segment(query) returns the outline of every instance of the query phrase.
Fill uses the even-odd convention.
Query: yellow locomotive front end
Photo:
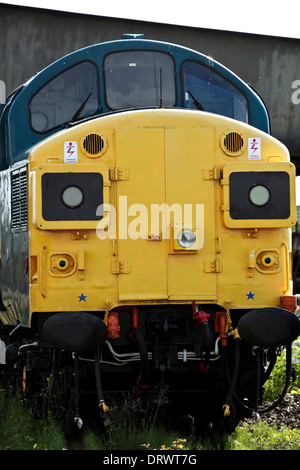
[[[80,310],[109,312],[122,306],[192,303],[216,306],[224,311],[282,306],[282,296],[292,295],[290,266],[291,254],[291,235],[289,227],[295,224],[295,174],[286,148],[270,137],[246,125],[210,115],[200,115],[187,111],[152,110],[131,112],[92,121],[56,135],[35,148],[30,157],[30,232],[30,279],[31,313],[63,311]],[[259,157],[251,159],[251,144],[253,140],[259,142]],[[68,163],[70,146],[74,162]]]

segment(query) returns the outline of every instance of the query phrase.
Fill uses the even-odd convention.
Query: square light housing
[[[31,171],[30,178],[32,217],[33,224],[38,228],[45,230],[74,229],[96,229],[97,225],[102,218],[107,215],[104,210],[99,216],[98,207],[109,203],[109,170],[105,164],[92,165],[52,164],[45,164],[37,167]],[[81,188],[83,197],[83,201],[73,206],[66,204],[66,188],[77,188]],[[70,193],[67,198],[70,200]],[[71,196],[74,201],[74,194]]]
[[[195,253],[200,250],[203,246],[204,242],[204,232],[203,228],[196,226],[174,225],[170,225],[170,241],[171,253]]]
[[[223,201],[222,210],[224,214],[224,222],[227,227],[232,228],[259,228],[292,227],[296,222],[295,169],[294,165],[290,162],[241,162],[239,163],[229,163],[224,167],[222,184],[223,186]]]

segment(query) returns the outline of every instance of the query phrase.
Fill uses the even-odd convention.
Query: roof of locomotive
[[[218,73],[241,91],[247,99],[249,106],[249,124],[265,132],[270,133],[268,112],[262,100],[254,90],[230,70],[211,58],[198,52],[185,47],[165,42],[144,39],[141,35],[123,35],[123,39],[92,45],[78,50],[67,55],[56,61],[35,75],[21,86],[7,98],[6,102],[0,107],[0,168],[2,169],[24,158],[28,150],[33,146],[58,131],[79,122],[69,122],[43,133],[36,132],[30,124],[29,113],[30,100],[45,84],[68,68],[85,61],[89,61],[95,64],[98,68],[100,84],[104,83],[103,74],[103,61],[109,53],[131,50],[149,50],[167,53],[173,57],[175,65],[177,96],[175,108],[184,108],[184,99],[182,95],[182,82],[180,78],[182,64],[188,60],[192,60],[202,64]],[[97,117],[101,115],[114,112],[113,110],[109,109],[104,98],[103,85],[100,89],[100,103],[97,110],[90,119]]]

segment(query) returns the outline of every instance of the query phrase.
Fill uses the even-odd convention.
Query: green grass
[[[202,440],[191,434],[186,437],[178,436],[175,431],[171,432],[163,429],[145,430],[134,435],[127,435],[125,431],[122,436],[112,441],[100,439],[99,436],[88,430],[84,434],[84,444],[86,450],[134,450],[138,449],[151,450],[218,450],[300,450],[300,430],[286,427],[280,430],[260,421],[259,423],[249,425],[243,424],[237,428],[235,432],[231,435],[226,437],[223,442],[219,439],[217,442],[209,438]]]
[[[242,450],[246,449],[253,450],[300,450],[300,429],[291,429],[288,427],[284,427],[280,429],[276,427],[271,427],[267,424],[260,421],[259,423],[250,426],[245,424],[239,427],[231,438],[233,439],[233,449],[238,450],[236,449]]]
[[[285,382],[286,360],[286,351],[284,347],[280,353],[277,359],[276,365],[269,379],[265,385],[264,400],[275,400],[282,390],[284,386]],[[298,339],[293,343],[292,348],[292,366],[294,370],[294,379],[290,383],[288,390],[288,393],[300,393],[300,340]]]
[[[30,409],[27,409],[20,397],[10,394],[10,390],[6,391],[2,389],[0,391],[0,450],[61,450],[67,447],[62,430],[60,425],[52,418],[50,413],[47,418],[41,419],[35,419]]]
[[[231,450],[300,450],[300,430],[286,427],[279,429],[261,421],[256,424],[242,424],[238,426],[234,433],[222,440],[214,438],[200,439],[194,434],[192,418],[188,417],[181,424],[181,428],[173,427],[168,430],[157,423],[155,409],[151,410],[144,409],[142,404],[128,397],[121,407],[110,403],[110,411],[105,415],[101,427],[99,419],[94,426],[85,426],[80,434],[80,440],[72,442],[72,449],[101,450],[135,450],[139,449],[150,450],[216,450],[220,449]],[[44,403],[42,417],[35,418],[32,409],[25,406],[21,396],[0,388],[0,450],[67,450],[68,446],[65,437],[62,424],[57,418],[55,411],[57,406],[51,409],[48,401],[46,391],[40,398]],[[284,384],[285,354],[283,349],[266,388],[265,399],[274,400],[279,394]],[[288,393],[300,394],[300,342],[295,342],[293,346],[293,363],[296,373],[296,380],[290,384]]]
[[[249,425],[241,424],[232,435],[226,437],[224,441],[209,439],[201,440],[192,432],[192,427],[181,430],[167,430],[163,427],[141,420],[138,424],[131,411],[126,406],[119,411],[112,409],[112,414],[104,418],[104,428],[105,432],[101,432],[96,428],[87,427],[83,430],[79,441],[73,443],[72,449],[84,450],[135,450],[139,449],[148,450],[175,450],[216,450],[220,449],[229,450],[300,450],[300,429],[295,429],[270,427],[265,423],[261,422]],[[37,419],[33,417],[31,410],[25,407],[23,401],[18,397],[7,397],[4,390],[0,390],[0,450],[68,450],[61,423],[57,422],[49,412],[47,417]]]

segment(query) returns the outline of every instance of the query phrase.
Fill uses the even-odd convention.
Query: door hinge
[[[207,273],[217,273],[222,272],[223,269],[222,262],[220,259],[214,259],[210,260],[205,260],[205,262],[204,271]]]
[[[125,181],[129,179],[129,173],[128,169],[124,168],[113,168],[109,170],[110,176],[110,180],[113,181]]]
[[[221,172],[219,168],[215,167],[211,168],[204,168],[203,171],[203,179],[206,180],[219,180],[221,176]]]
[[[78,273],[78,279],[80,280],[84,280],[85,278],[85,254],[83,249],[80,249],[78,253],[78,267],[77,265]]]
[[[129,262],[125,261],[121,261],[117,260],[118,261],[113,261],[111,266],[112,274],[129,274],[131,271],[131,266]]]

